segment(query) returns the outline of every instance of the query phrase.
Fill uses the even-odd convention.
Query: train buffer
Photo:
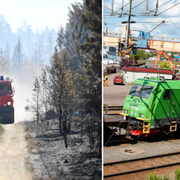
[[[105,135],[104,144],[105,146],[109,143],[113,141],[114,137],[117,135],[121,135],[121,128],[126,129],[128,129],[129,121],[125,120],[111,121],[105,120],[104,125],[105,133],[104,131]],[[128,131],[126,131],[126,136],[128,133]]]

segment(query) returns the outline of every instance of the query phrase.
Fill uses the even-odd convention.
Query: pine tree
[[[34,81],[34,87],[32,97],[32,102],[28,100],[26,101],[31,104],[27,106],[26,105],[26,109],[31,111],[31,112],[35,113],[36,119],[37,124],[39,124],[41,115],[42,107],[43,107],[42,103],[41,94],[41,85],[39,79],[36,77]]]
[[[24,61],[25,53],[24,55],[22,44],[20,38],[19,38],[17,43],[14,49],[13,59],[14,63],[13,61],[14,65],[14,70],[17,74],[19,79],[21,78],[23,65],[24,65]]]
[[[54,105],[59,119],[59,126],[60,134],[62,134],[64,139],[65,146],[67,149],[68,145],[68,142],[67,135],[70,130],[70,121],[73,114],[74,110],[76,107],[75,103],[76,103],[75,91],[75,87],[74,86],[75,80],[71,72],[68,67],[68,63],[67,58],[68,60],[68,54],[66,50],[61,47],[60,48],[60,53],[57,48],[56,48],[51,60],[51,65],[48,69],[49,75],[49,87],[53,105]]]
[[[42,102],[45,112],[46,115],[48,111],[54,111],[52,110],[53,108],[51,106],[50,100],[48,92],[48,85],[47,72],[45,68],[43,66],[42,69],[42,73],[40,77],[41,87],[41,96]]]
[[[54,41],[52,33],[52,31],[50,31],[47,38],[47,57],[51,57],[53,52],[54,47],[53,46],[54,42],[53,44]]]
[[[3,50],[2,49],[1,47],[0,50],[0,71],[3,76],[6,72],[7,74],[9,70],[9,63],[5,56],[5,54]]]
[[[5,56],[8,62],[10,61],[10,46],[8,40],[6,43],[5,52]]]
[[[39,61],[41,65],[44,65],[45,63],[46,49],[45,51],[46,47],[45,49],[46,45],[45,42],[44,38],[45,39],[43,34],[41,34],[38,40],[37,46],[39,57]]]
[[[23,41],[24,47],[26,51],[26,55],[27,53],[30,58],[31,50],[31,41],[33,32],[31,28],[31,25],[27,25],[29,24],[25,21],[20,22],[22,23],[21,27],[22,28],[18,29],[19,38],[20,36]]]
[[[82,23],[74,25],[76,29],[73,34],[74,41],[76,45],[76,51],[78,52],[79,58],[82,63],[85,75],[84,78],[85,79],[82,90],[83,91],[82,96],[85,100],[86,114],[91,116],[91,120],[95,115],[96,122],[94,125],[98,123],[97,132],[99,143],[98,141],[99,147],[99,153],[101,156],[101,133],[98,132],[101,132],[101,116],[102,118],[101,109],[101,101],[102,93],[101,89],[102,85],[102,63],[101,59],[102,39],[102,16],[101,18],[102,10],[102,2],[98,0],[85,0],[84,3],[82,12],[77,14],[80,18],[81,22]],[[91,138],[91,142],[94,143],[93,139],[93,135],[90,133]],[[90,125],[91,128],[91,124]]]
[[[72,8],[69,8],[68,18],[69,20],[64,31],[63,32],[63,38],[61,38],[62,32],[59,34],[58,39],[58,43],[63,40],[65,41],[64,46],[65,44],[66,48],[70,55],[68,60],[72,69],[72,70],[74,74],[77,73],[81,74],[82,73],[82,69],[83,67],[79,58],[77,51],[75,42],[73,41],[73,37],[72,35],[75,28],[76,24],[80,24],[81,22],[80,18],[78,14],[82,12],[83,10],[82,5],[77,3],[76,4],[72,4]],[[75,33],[77,35],[78,35],[78,31],[77,34]]]

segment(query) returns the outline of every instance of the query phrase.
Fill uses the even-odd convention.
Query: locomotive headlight
[[[11,104],[10,100],[8,103],[7,101],[7,105],[11,105]]]
[[[140,113],[139,112],[139,117],[140,117],[144,118],[144,114]]]
[[[128,109],[127,111],[125,108],[124,113],[128,114]]]

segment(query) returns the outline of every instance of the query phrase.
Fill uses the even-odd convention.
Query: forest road
[[[31,172],[27,170],[26,160],[25,160],[28,155],[26,147],[27,144],[25,138],[25,134],[23,126],[19,124],[9,124],[5,125],[2,125],[4,129],[4,133],[0,139],[0,180],[32,180]]]

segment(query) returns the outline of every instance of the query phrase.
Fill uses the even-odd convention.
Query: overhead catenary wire
[[[157,14],[159,15],[163,13],[176,6],[179,4],[180,4],[180,2],[176,4],[165,10]]]
[[[130,4],[130,2],[120,8],[113,13],[117,13],[117,11],[121,10],[121,9]],[[134,0],[131,1],[133,2]]]
[[[111,12],[111,9],[107,8],[109,7],[104,6],[104,10],[109,11],[107,12]]]
[[[143,1],[132,8],[133,9],[137,7],[146,1],[147,0],[145,0]],[[127,10],[126,13],[128,12]]]
[[[157,16],[163,13],[176,6],[179,4],[180,4],[180,2],[175,4],[174,5],[167,9],[161,12],[156,14]],[[115,18],[119,18],[120,17],[116,15],[118,14],[114,14],[113,18],[112,16],[107,17],[109,16],[106,16],[105,19]],[[173,0],[169,0],[159,6],[157,7],[159,8],[165,5],[171,1]],[[180,25],[179,23],[172,22],[166,21],[166,23],[177,24],[175,25]],[[152,23],[159,23],[157,22],[135,22],[138,23],[149,23],[147,24]],[[142,1],[142,2],[133,7],[132,9],[136,7],[145,2],[146,1]],[[151,15],[147,14],[149,15],[139,15],[142,16],[153,16],[155,15]],[[175,34],[165,33],[163,34],[169,34],[175,36],[176,36]],[[109,25],[113,25],[113,23],[108,23]],[[122,26],[124,25],[118,24],[118,26]],[[129,4],[129,3],[124,6],[121,7],[124,7]],[[147,29],[143,30],[147,32]],[[157,32],[159,31],[154,31],[153,29],[153,32]],[[118,10],[115,11],[115,12],[116,13]],[[136,17],[138,17],[137,15]],[[134,25],[133,23],[132,25]]]
[[[133,27],[135,28],[132,27],[136,25],[137,24],[131,24],[132,28],[134,29],[132,30],[141,31],[145,31],[146,32],[151,30],[139,28],[137,30],[137,27]],[[114,23],[107,23],[106,21],[106,24],[113,26],[117,26],[122,27],[123,25],[124,24]],[[158,24],[162,21],[158,22],[160,21],[151,22],[147,21],[149,22],[136,22],[139,23],[146,23],[151,24],[149,23],[156,24],[157,23]],[[168,26],[167,24],[171,23],[174,24],[180,25],[179,23],[178,23],[167,21],[164,23]],[[178,37],[180,37],[180,36],[170,33],[164,32],[164,34],[171,35]],[[154,30],[153,32],[162,33],[158,30]]]
[[[171,1],[173,0],[170,0],[166,2],[158,7],[159,8]]]
[[[153,21],[155,22],[151,21],[152,22],[149,21],[145,22],[147,21],[142,22],[136,21],[136,23],[153,23],[158,24],[162,22],[163,21]],[[116,25],[119,26],[124,24],[116,23],[108,23],[107,24],[112,25]]]
[[[132,8],[133,9],[137,7],[146,1],[147,0],[145,0],[143,1],[137,5]]]
[[[111,12],[111,9],[104,5],[104,8],[109,9]]]
[[[156,14],[157,16],[163,13],[176,6],[179,4],[180,4],[180,3],[178,3],[165,10],[161,12]],[[157,7],[159,8],[165,5],[169,2],[173,0],[170,0],[168,1],[163,4]],[[145,14],[147,15],[140,15],[143,16],[156,16],[154,15],[149,15]],[[157,9],[154,9],[149,12],[153,12]],[[136,17],[138,17],[137,15]],[[140,14],[140,13],[139,12],[139,14]]]
[[[156,24],[157,22],[157,24],[163,22],[161,21],[136,21],[136,25],[138,23],[149,23],[147,24],[152,23]],[[123,25],[124,24],[119,24],[122,22],[114,23],[109,23],[105,22],[110,25],[119,26]],[[166,24],[173,24],[180,25],[180,23],[178,23],[170,21],[165,21]],[[132,25],[134,25],[133,23]]]
[[[173,0],[170,0],[168,1],[163,4],[157,7],[159,8],[163,6],[169,2]],[[153,12],[157,9],[154,9],[149,12]]]
[[[180,2],[176,4],[165,10],[161,12],[156,14],[157,16],[163,13],[176,6],[179,4],[180,4]],[[134,13],[135,15],[138,14],[142,14],[140,15],[138,16],[155,16],[153,15],[148,14]],[[114,15],[120,10],[129,4],[131,2],[128,3],[120,8],[118,10],[114,11]],[[173,0],[169,0],[159,6],[157,7],[159,8],[165,5],[171,1]],[[146,1],[147,0],[144,0],[132,8],[133,9],[137,7]],[[157,9],[154,9],[152,10],[149,11],[152,12],[156,10]],[[112,10],[110,8],[106,7],[107,8],[110,10]],[[134,0],[131,1],[133,2]],[[127,10],[126,13],[128,12]]]
[[[123,6],[119,9],[114,12],[114,14],[118,12],[117,11],[121,10],[130,3],[131,2],[127,3],[127,4]],[[137,7],[146,1],[148,0],[144,0],[132,8],[133,9]],[[159,8],[165,5],[169,2],[173,0],[168,0],[168,1],[161,5],[156,8]],[[149,12],[152,12],[156,10],[157,9],[154,9]],[[171,8],[175,6],[177,5],[172,6]],[[160,13],[156,15],[162,14]],[[148,16],[146,15],[148,14],[144,15],[144,16]],[[149,16],[153,16],[155,15],[151,15]],[[108,9],[110,10],[109,7]],[[128,12],[127,10],[126,13]],[[134,13],[137,14],[139,13]],[[135,0],[131,0],[133,1]],[[169,7],[169,9],[170,9],[170,8]],[[168,9],[167,8],[167,10],[168,10]],[[162,13],[163,13],[163,12],[162,11]],[[140,14],[141,14],[141,13],[140,12]]]
[[[119,18],[119,16],[112,16],[108,15],[110,16],[105,18],[105,19],[116,18],[120,19]]]

